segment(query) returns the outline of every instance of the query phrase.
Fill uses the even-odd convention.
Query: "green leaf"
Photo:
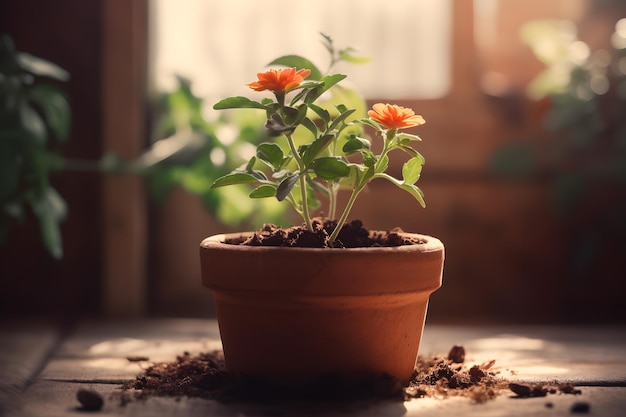
[[[406,184],[413,184],[419,180],[424,162],[422,158],[418,157],[414,157],[404,163],[402,168],[403,182]]]
[[[286,117],[285,119],[285,123],[292,126],[300,124],[306,116],[308,108],[306,104],[302,104],[296,108],[288,107],[283,108],[283,111]]]
[[[410,194],[418,201],[420,205],[424,208],[426,207],[426,204],[424,199],[424,195],[420,188],[416,186],[413,184],[405,184],[398,186],[402,189],[406,191]]]
[[[44,76],[62,81],[67,81],[69,78],[69,73],[59,66],[51,62],[24,52],[20,52],[16,54],[16,59],[21,68],[35,75]]]
[[[318,176],[326,180],[335,180],[340,178],[350,176],[350,166],[343,159],[336,157],[322,157],[313,161],[312,168]]]
[[[23,129],[29,132],[32,137],[35,138],[38,143],[45,144],[47,137],[47,132],[45,124],[41,117],[26,101],[22,101],[20,108],[20,119]]]
[[[341,81],[346,78],[347,78],[347,75],[341,74],[333,74],[325,76],[320,80],[324,83],[324,85],[325,91],[329,89],[333,86]]]
[[[254,156],[253,155],[247,163],[246,162],[245,171],[248,172],[252,172],[256,163],[257,158]]]
[[[393,177],[385,173],[379,173],[373,177],[379,178],[383,178],[389,181],[401,189],[408,192],[410,194],[418,201],[423,208],[426,206],[423,192],[418,187],[413,184],[408,184]]]
[[[330,145],[335,137],[332,135],[325,135],[318,138],[314,141],[307,147],[302,156],[303,161],[305,166],[307,166],[322,152]]]
[[[312,197],[310,198],[315,198],[316,192],[328,197],[330,194],[329,188],[323,184],[311,178],[311,176],[307,176],[306,178],[307,190]]]
[[[214,188],[230,185],[236,184],[253,183],[259,182],[259,178],[249,173],[239,172],[234,172],[221,177],[216,180],[211,186],[212,190]]]
[[[269,143],[261,143],[257,148],[256,154],[258,158],[264,161],[269,163],[273,168],[277,170],[281,168],[283,161],[284,155],[281,147],[274,143]]]
[[[416,150],[410,146],[406,145],[398,145],[397,148],[408,154],[413,158],[414,157],[419,157],[424,161],[425,161],[424,157]]]
[[[397,139],[399,144],[401,144],[405,145],[412,141],[420,141],[422,140],[419,136],[402,132],[396,135],[396,139]]]
[[[355,153],[363,149],[370,149],[371,145],[369,140],[356,136],[352,136],[344,145],[342,149],[343,152],[348,155]]]
[[[379,131],[385,130],[385,128],[381,125],[375,121],[367,118],[362,118],[364,119],[360,119],[356,120],[356,122],[369,126]]]
[[[319,116],[321,120],[323,120],[325,124],[329,123],[331,118],[330,113],[325,109],[319,106],[314,104],[310,104],[309,107],[312,110]]]
[[[362,150],[363,165],[364,165],[372,169],[378,160],[378,157],[373,152],[368,149],[363,149],[365,150]]]
[[[317,127],[314,122],[310,119],[308,118],[304,118],[301,123],[304,127],[308,129],[313,135],[315,137],[317,137],[318,133]]]
[[[151,147],[147,148],[146,150],[137,161],[143,168],[152,167],[158,165],[191,165],[209,150],[209,139],[197,133],[186,131],[177,133],[169,137],[154,141]]]
[[[307,200],[307,204],[311,210],[315,210],[321,206],[321,203],[317,197],[316,191],[320,188],[321,184],[307,177],[306,186]],[[321,189],[326,188],[322,186]],[[327,195],[327,190],[325,194]]]
[[[267,108],[265,105],[261,103],[242,96],[236,96],[224,99],[220,101],[213,106],[213,109],[218,110],[230,109],[235,108],[253,108],[266,110]]]
[[[388,167],[389,163],[389,158],[387,155],[383,155],[380,157],[382,162],[380,162],[380,165],[379,165],[376,173],[382,173],[386,171]]]
[[[334,119],[332,123],[329,127],[328,130],[336,129],[338,125],[343,122],[352,114],[357,110],[354,109],[350,109],[342,113]]]
[[[69,138],[71,122],[71,112],[70,107],[65,97],[57,87],[47,84],[40,84],[35,86],[30,90],[29,95],[30,99],[40,107],[45,121],[58,139],[64,142]]]
[[[322,78],[322,74],[320,70],[309,60],[303,57],[296,55],[287,55],[278,58],[269,63],[268,66],[275,65],[279,65],[289,67],[295,67],[298,69],[307,69],[311,70],[311,74],[307,78],[307,80],[319,80]]]
[[[284,200],[290,193],[293,188],[297,182],[299,178],[299,173],[294,173],[283,180],[279,185],[276,191],[276,198],[280,201]]]
[[[310,90],[308,94],[305,97],[304,101],[308,104],[312,103],[323,94],[336,84],[348,76],[341,74],[334,74],[332,75],[328,75],[324,77],[320,80],[323,84]]]
[[[369,57],[362,57],[353,55],[352,53],[355,52],[355,48],[348,48],[337,51],[341,60],[354,64],[363,64],[371,62],[373,60]]]
[[[260,198],[275,197],[276,195],[276,186],[271,185],[267,184],[263,184],[252,191],[250,192],[249,197],[252,198]]]
[[[35,201],[31,203],[33,211],[39,220],[42,237],[46,248],[53,257],[57,259],[62,258],[63,254],[62,235],[61,237],[60,223],[67,217],[67,206],[65,202],[55,189],[51,187],[47,187],[39,198]]]

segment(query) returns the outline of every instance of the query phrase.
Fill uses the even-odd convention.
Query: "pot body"
[[[408,382],[415,366],[430,294],[441,286],[444,255],[444,245],[436,238],[417,234],[425,243],[389,248],[319,249],[305,248],[257,247],[224,244],[224,240],[241,234],[211,236],[203,241],[200,248],[202,282],[211,292],[215,300],[226,365],[229,372],[235,378],[258,378],[276,383],[297,384],[330,377],[352,379],[390,376],[404,383]]]

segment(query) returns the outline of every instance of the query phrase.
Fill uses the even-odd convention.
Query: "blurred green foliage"
[[[68,214],[66,202],[51,184],[51,175],[56,171],[68,171],[80,176],[87,172],[140,175],[148,182],[151,196],[158,202],[163,202],[174,187],[180,187],[200,199],[208,211],[224,224],[256,227],[264,222],[287,223],[284,206],[269,199],[253,203],[248,197],[249,190],[244,186],[216,190],[210,188],[215,179],[231,171],[249,159],[257,144],[267,140],[263,115],[253,112],[222,112],[219,118],[210,121],[206,118],[204,101],[192,94],[190,82],[179,76],[176,91],[161,94],[156,100],[157,116],[152,137],[156,138],[141,156],[133,160],[123,160],[111,152],[98,160],[77,160],[63,157],[55,145],[66,143],[70,137],[71,110],[64,92],[58,83],[69,80],[69,74],[57,65],[24,52],[17,51],[10,37],[4,34],[0,38],[0,245],[6,243],[12,225],[24,223],[29,210],[38,220],[44,245],[51,255],[59,260],[63,255],[61,224]]]
[[[590,274],[592,264],[601,254],[604,247],[614,241],[626,249],[626,134],[626,18],[617,22],[611,38],[606,40],[607,48],[592,51],[588,45],[578,38],[576,25],[572,22],[560,20],[540,20],[527,23],[521,31],[521,38],[546,67],[529,85],[528,92],[532,99],[549,101],[549,110],[544,121],[547,131],[555,133],[543,147],[544,151],[540,154],[533,150],[529,142],[521,142],[502,147],[492,156],[491,167],[496,174],[519,178],[542,175],[553,180],[553,193],[559,221],[575,229],[575,241],[570,242],[573,248],[574,272],[581,276]]]
[[[284,224],[286,220],[285,210],[278,202],[270,201],[251,203],[248,198],[249,189],[243,186],[226,189],[210,189],[217,178],[245,163],[254,152],[257,144],[269,140],[264,127],[264,115],[254,110],[222,113],[215,120],[207,121],[205,102],[193,94],[190,81],[178,76],[178,88],[173,92],[162,94],[155,104],[159,113],[152,136],[163,139],[155,140],[137,162],[135,171],[142,173],[149,183],[151,194],[157,201],[163,201],[173,187],[179,186],[200,199],[208,211],[224,224],[236,226],[256,226],[270,222]]]
[[[44,244],[53,257],[60,258],[63,253],[61,239],[60,222],[67,216],[67,208],[64,200],[50,183],[50,169],[47,156],[51,141],[66,142],[70,136],[71,114],[69,105],[62,89],[50,81],[66,81],[70,78],[66,71],[54,64],[26,53],[17,51],[10,37],[1,34],[0,39],[0,245],[7,240],[10,223],[14,220],[23,221],[29,208],[38,219]]]

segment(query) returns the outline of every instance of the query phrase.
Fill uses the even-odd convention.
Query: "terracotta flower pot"
[[[227,368],[232,377],[239,378],[259,378],[276,383],[295,384],[331,377],[354,379],[388,375],[406,384],[411,377],[417,356],[430,294],[441,286],[444,256],[444,246],[437,238],[416,234],[426,243],[389,248],[322,249],[300,248],[258,247],[224,244],[224,240],[241,234],[211,236],[203,241],[200,248],[202,279],[203,285],[209,288],[216,302],[217,315]]]

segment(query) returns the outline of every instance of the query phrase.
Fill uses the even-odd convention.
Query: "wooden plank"
[[[265,405],[245,404],[223,404],[216,401],[193,398],[150,398],[142,401],[134,400],[124,405],[120,399],[120,391],[118,386],[113,384],[90,384],[41,381],[32,385],[25,394],[20,409],[13,415],[39,417],[58,417],[71,415],[76,412],[79,405],[76,396],[77,389],[86,388],[95,390],[103,396],[105,403],[99,415],[144,417],[179,416],[193,417],[208,416],[258,416],[279,415],[285,417],[323,416],[328,417],[372,417],[376,416],[385,417],[435,417],[461,415],[469,417],[504,416],[554,417],[571,415],[570,408],[577,402],[584,402],[590,405],[591,415],[599,415],[609,417],[621,417],[626,403],[626,387],[584,387],[580,395],[555,394],[539,398],[518,399],[509,394],[504,394],[494,400],[477,405],[467,398],[456,397],[415,399],[407,402],[386,401],[373,403],[362,402],[345,404],[332,404],[302,403]]]
[[[61,334],[59,325],[48,323],[22,321],[0,322],[0,416],[15,407],[20,395],[27,386],[36,376],[44,366],[47,359],[57,345]]]
[[[480,363],[495,360],[502,377],[524,381],[549,381],[553,380],[570,381],[580,385],[626,385],[626,329],[622,327],[504,326],[483,326],[479,327],[426,325],[420,351],[421,356],[445,355],[453,345],[463,345],[466,350],[466,362]],[[147,356],[152,361],[169,361],[186,351],[191,353],[220,349],[220,342],[217,322],[212,319],[163,319],[117,322],[85,322],[65,341],[42,374],[44,379],[98,381],[132,377],[140,371],[138,365],[127,361],[126,356]]]
[[[86,322],[81,325],[64,342],[42,373],[40,378],[44,380],[98,382],[112,382],[116,383],[134,378],[151,362],[171,361],[186,351],[192,354],[222,349],[216,320],[155,319],[118,322]],[[127,358],[133,356],[147,357],[150,361],[142,362],[130,362]]]
[[[35,383],[30,384],[12,416],[66,416],[77,407],[76,392],[81,387],[96,389],[106,398],[103,414],[113,416],[231,416],[235,415],[330,416],[438,416],[443,415],[488,416],[552,416],[569,415],[571,406],[578,401],[588,402],[594,415],[621,416],[626,403],[626,385],[621,378],[626,367],[626,334],[624,327],[575,327],[539,326],[527,327],[507,326],[493,327],[446,326],[426,325],[420,354],[427,356],[446,354],[452,345],[463,345],[467,352],[466,363],[480,363],[495,358],[504,378],[515,376],[523,381],[552,380],[570,380],[583,385],[580,395],[555,394],[540,398],[517,399],[507,389],[497,398],[484,404],[474,404],[467,397],[418,399],[407,402],[354,403],[339,405],[324,405],[304,403],[266,405],[228,404],[194,398],[151,398],[122,406],[119,395],[120,383],[139,374],[144,363],[130,363],[126,356],[149,356],[152,361],[171,360],[184,351],[198,352],[220,347],[216,320],[160,320],[122,322],[85,322],[63,343]]]
[[[450,348],[454,344],[463,345],[467,352],[466,361],[481,363],[494,359],[504,378],[525,381],[569,381],[579,385],[617,385],[626,386],[626,329],[622,326],[487,326],[480,327],[460,326],[427,326],[424,332],[421,354],[426,356],[440,354]]]

